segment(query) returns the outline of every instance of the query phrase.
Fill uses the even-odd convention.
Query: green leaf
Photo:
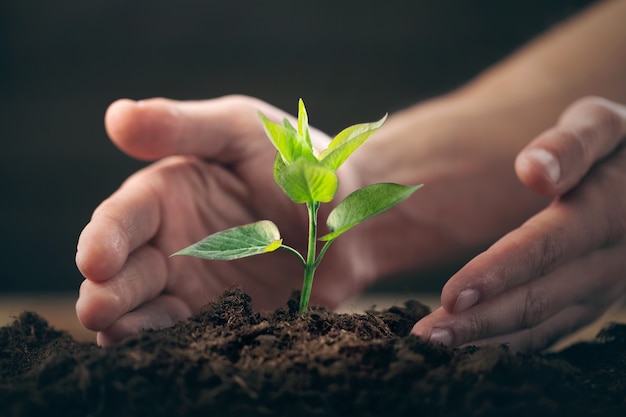
[[[278,124],[270,120],[259,111],[259,115],[262,121],[264,129],[268,137],[280,154],[285,163],[289,164],[299,158],[303,157],[312,160],[317,160],[313,153],[312,149],[306,142],[289,123]]]
[[[192,245],[173,254],[172,256],[179,255],[192,256],[210,260],[232,260],[269,252],[276,250],[281,245],[282,241],[278,228],[273,222],[266,220],[232,228],[212,234]]]
[[[294,132],[298,132],[297,131],[286,117],[285,119],[284,117],[283,122],[283,126],[290,130]]]
[[[380,128],[387,118],[387,114],[383,118],[376,122],[370,123],[366,123],[354,125],[345,129],[336,136],[329,144],[328,148],[322,152],[319,158],[320,162],[325,166],[331,169],[336,170],[348,159],[350,155],[364,143],[374,132]]]
[[[301,158],[290,164],[279,168],[276,181],[290,199],[297,203],[329,202],[333,199],[337,191],[338,185],[338,179],[334,171],[309,160],[304,158]],[[275,164],[275,174],[278,164]]]
[[[282,170],[286,165],[279,152],[277,152],[275,157],[274,164],[274,179],[277,184],[279,184],[280,178],[280,173]]]
[[[306,109],[303,100],[299,98],[298,122],[298,134],[304,139],[308,146],[312,150],[313,148],[309,128],[308,121],[308,117]]]
[[[392,183],[380,183],[367,186],[355,191],[346,197],[329,215],[327,221],[327,225],[330,233],[321,237],[320,240],[325,241],[333,240],[343,233],[367,219],[383,212],[398,204],[407,198],[423,185],[411,186],[405,186]]]

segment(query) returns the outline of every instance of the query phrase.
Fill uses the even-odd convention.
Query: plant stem
[[[317,214],[320,202],[306,203],[309,220],[309,234],[307,256],[304,268],[304,278],[299,307],[299,314],[304,315],[308,308],[312,284],[315,271],[317,265],[316,260]]]
[[[282,244],[281,243],[280,248],[287,250],[289,252],[293,253],[300,261],[303,267],[306,267],[306,261],[302,255],[295,249],[289,246]]]
[[[316,269],[319,265],[323,257],[331,243],[335,240],[333,239],[326,241],[325,245],[322,248],[315,262],[315,267]]]

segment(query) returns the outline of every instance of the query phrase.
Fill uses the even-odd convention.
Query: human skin
[[[341,187],[337,199],[370,182],[426,183],[425,187],[400,206],[351,230],[331,247],[318,271],[311,302],[334,307],[382,276],[409,269],[417,270],[472,255],[490,245],[449,280],[442,292],[442,307],[415,325],[413,333],[454,347],[468,342],[504,341],[521,350],[537,350],[596,317],[624,293],[623,266],[620,257],[624,202],[614,192],[623,188],[626,172],[619,144],[624,137],[623,106],[595,97],[576,102],[558,119],[559,114],[579,97],[594,94],[626,102],[626,35],[623,28],[626,2],[610,1],[557,28],[459,90],[392,115],[378,133],[340,170]],[[251,294],[258,308],[272,308],[283,304],[292,288],[299,288],[302,273],[297,260],[285,252],[225,263],[186,258],[171,259],[167,256],[210,233],[259,219],[275,220],[289,245],[302,247],[306,238],[306,215],[274,185],[271,170],[274,150],[262,131],[257,110],[278,121],[287,114],[263,102],[248,97],[232,96],[199,102],[178,102],[162,99],[116,101],[107,112],[104,123],[113,142],[132,157],[158,161],[130,177],[117,192],[99,206],[79,238],[76,263],[85,277],[75,309],[82,324],[98,332],[98,342],[106,346],[142,328],[164,327],[199,311],[203,304],[231,285],[238,285]],[[320,148],[328,138],[316,130],[314,139]],[[319,215],[322,220],[333,205],[329,203]],[[560,179],[551,183],[549,174],[557,172]]]
[[[524,145],[514,164],[517,175],[523,184],[538,194],[553,198],[548,206],[498,241],[464,267],[447,282],[442,291],[442,307],[415,325],[413,334],[454,347],[469,343],[507,343],[513,348],[523,351],[536,351],[548,346],[563,336],[593,321],[624,295],[624,265],[620,258],[624,207],[619,191],[623,186],[622,142],[626,135],[624,124],[624,106],[593,97],[578,100],[568,107],[567,103],[588,94],[601,95],[623,103],[626,99],[626,30],[622,23],[626,17],[626,2],[605,1],[532,43],[470,84],[458,96],[466,96],[476,104],[490,106],[501,122],[489,126],[504,129],[496,135],[502,139]],[[536,138],[529,145],[524,144],[523,136]],[[515,113],[518,117],[517,122],[505,117]],[[527,109],[521,112],[510,111],[517,106]]]
[[[519,351],[536,351],[548,346],[569,333],[595,320],[626,293],[626,260],[623,256],[626,246],[624,239],[626,228],[626,199],[620,191],[626,186],[626,152],[622,146],[626,133],[626,107],[597,97],[588,97],[576,102],[565,111],[556,125],[539,136],[518,155],[515,166],[521,181],[538,193],[554,197],[550,205],[500,239],[487,250],[473,259],[447,282],[442,292],[442,307],[416,324],[412,332],[419,336],[451,346],[467,344],[504,343]]]

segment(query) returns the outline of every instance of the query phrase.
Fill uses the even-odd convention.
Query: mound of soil
[[[305,318],[298,317],[296,299],[289,300],[287,308],[263,315],[252,311],[250,296],[232,289],[195,317],[167,329],[142,332],[109,349],[75,341],[66,332],[55,330],[34,312],[23,313],[12,325],[0,328],[0,415],[5,416],[279,416],[573,416],[626,416],[626,325],[615,324],[603,330],[593,342],[574,345],[558,353],[531,355],[512,354],[505,346],[456,349],[433,345],[408,334],[414,322],[428,313],[428,308],[413,300],[403,306],[360,314],[338,314],[314,307]]]

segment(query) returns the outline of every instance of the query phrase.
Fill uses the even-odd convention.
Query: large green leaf
[[[266,220],[232,228],[212,234],[192,245],[173,254],[172,256],[179,255],[192,256],[210,260],[232,260],[269,252],[273,251],[280,247],[282,240],[277,226],[273,222]]]
[[[337,192],[338,184],[338,179],[334,171],[309,160],[304,158],[301,158],[290,164],[283,166],[275,162],[275,173],[277,177],[276,181],[283,190],[294,202],[299,203],[328,202],[332,200]]]
[[[407,198],[414,192],[422,186],[405,186],[392,183],[380,183],[367,186],[356,191],[347,196],[329,215],[326,223],[330,233],[321,237],[320,240],[325,241],[334,239],[343,233],[367,219],[383,212],[398,204]]]
[[[388,117],[386,115],[377,122],[358,124],[347,128],[342,131],[330,142],[328,148],[321,153],[319,159],[323,165],[331,169],[336,170],[348,159],[350,155],[364,143],[375,131],[379,129]]]
[[[317,160],[310,145],[298,133],[288,122],[283,121],[282,125],[269,120],[266,116],[259,112],[265,132],[272,143],[278,151],[285,163],[289,164],[299,158],[303,157],[312,161]]]

